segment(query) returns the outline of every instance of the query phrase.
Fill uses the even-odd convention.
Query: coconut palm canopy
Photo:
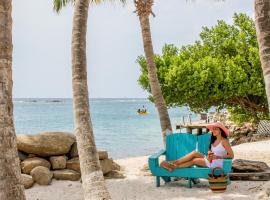
[[[75,0],[54,0],[54,8],[53,8],[56,12],[60,12],[60,10],[68,4],[74,4]],[[90,0],[89,2],[94,4],[98,4],[104,1],[105,0]],[[126,3],[126,0],[119,0],[120,2],[125,3]],[[111,1],[113,0],[108,0]]]

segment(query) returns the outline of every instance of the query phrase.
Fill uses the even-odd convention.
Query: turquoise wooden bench
[[[211,168],[203,167],[196,167],[196,166],[189,168],[182,168],[176,169],[171,172],[159,166],[159,157],[164,155],[167,161],[176,160],[193,151],[196,150],[196,145],[198,151],[203,154],[207,155],[211,138],[211,134],[209,133],[201,135],[193,135],[189,133],[175,133],[167,136],[166,143],[166,150],[161,150],[157,153],[150,156],[148,160],[149,167],[153,175],[156,176],[156,186],[160,188],[160,177],[166,182],[170,182],[172,177],[182,177],[188,179],[188,187],[191,188],[192,186],[192,182],[196,183],[194,180],[199,178],[203,178],[207,179],[209,174],[211,173]],[[223,159],[223,169],[225,174],[227,174],[231,171],[232,165],[232,159]]]

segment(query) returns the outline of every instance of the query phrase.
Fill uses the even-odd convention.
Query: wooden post
[[[191,127],[187,127],[186,129],[187,133],[193,134],[192,133],[192,128]]]
[[[197,134],[200,135],[202,135],[202,128],[198,128],[197,130]]]

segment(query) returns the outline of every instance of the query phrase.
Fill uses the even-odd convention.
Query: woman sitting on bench
[[[190,167],[194,165],[201,167],[209,167],[213,168],[218,167],[222,167],[223,163],[223,159],[232,159],[234,156],[234,154],[230,144],[227,138],[229,136],[229,132],[227,128],[221,123],[217,122],[219,123],[216,123],[210,124],[206,126],[212,133],[211,140],[209,147],[209,151],[207,156],[205,156],[199,152],[195,151],[192,152],[177,160],[173,161],[163,161],[160,166],[170,171],[172,171],[177,168],[186,168]]]

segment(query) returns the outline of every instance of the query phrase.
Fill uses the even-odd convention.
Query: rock
[[[261,141],[266,139],[270,139],[270,135],[256,134],[255,134],[251,137],[250,142]]]
[[[64,169],[66,168],[66,164],[67,158],[66,156],[52,156],[51,158],[50,156],[50,161],[52,165],[52,169]]]
[[[28,156],[24,153],[20,151],[18,151],[18,155],[20,160],[21,161],[25,160]]]
[[[121,170],[121,166],[117,163],[116,163],[114,160],[112,164],[113,166],[113,170],[121,171],[119,170]]]
[[[70,148],[75,141],[75,137],[74,135],[70,133],[60,132],[45,132],[35,135],[18,135],[17,138],[17,142],[18,150],[25,152],[29,154],[35,154],[39,156],[44,156],[44,157],[48,156],[61,155],[65,154],[69,152]]]
[[[67,161],[66,164],[66,168],[69,169],[74,170],[80,173],[80,168],[79,157],[74,157],[76,158],[73,158]]]
[[[53,174],[48,168],[41,166],[37,166],[39,167],[35,167],[30,173],[30,174],[33,178],[34,181],[41,185],[49,185],[51,182],[52,176],[53,178]]]
[[[114,167],[113,160],[111,159],[103,159],[105,160],[100,160],[100,164],[104,175],[105,174],[106,174],[114,169]],[[79,158],[77,157],[75,158],[73,158],[67,161],[67,163],[66,168],[69,169],[76,170],[74,171],[80,172],[80,167]]]
[[[109,159],[108,158],[108,154],[106,150],[98,150],[98,154],[99,160]]]
[[[63,180],[78,181],[80,178],[81,177],[80,173],[79,173],[76,171],[68,169],[64,169],[62,170],[57,170],[53,171],[53,177],[58,180]]]
[[[25,189],[31,188],[33,186],[34,182],[34,181],[31,175],[23,174],[21,174],[21,181],[24,186]]]
[[[74,158],[80,156],[78,155],[77,142],[75,142],[72,146],[70,151],[69,154],[70,158]],[[99,161],[100,160],[107,159],[108,157],[108,152],[105,150],[98,150]]]
[[[241,159],[235,159],[232,166],[233,172],[263,172],[268,170],[269,168],[269,167],[266,163],[258,161],[245,160]]]
[[[111,159],[103,159],[105,160],[100,160],[100,164],[102,169],[103,174],[107,174],[109,172],[113,170],[113,160]]]
[[[26,174],[30,174],[31,170],[38,166],[42,166],[47,168],[50,169],[51,165],[48,161],[42,158],[36,157],[32,158],[28,158],[21,162],[21,168],[23,173]]]
[[[124,174],[121,172],[114,170],[109,172],[104,176],[106,179],[121,179],[125,178]]]
[[[28,158],[33,158],[38,156],[34,154],[28,154]]]
[[[70,151],[69,154],[70,158],[78,157],[79,155],[78,156],[77,142],[75,142],[72,146]]]

